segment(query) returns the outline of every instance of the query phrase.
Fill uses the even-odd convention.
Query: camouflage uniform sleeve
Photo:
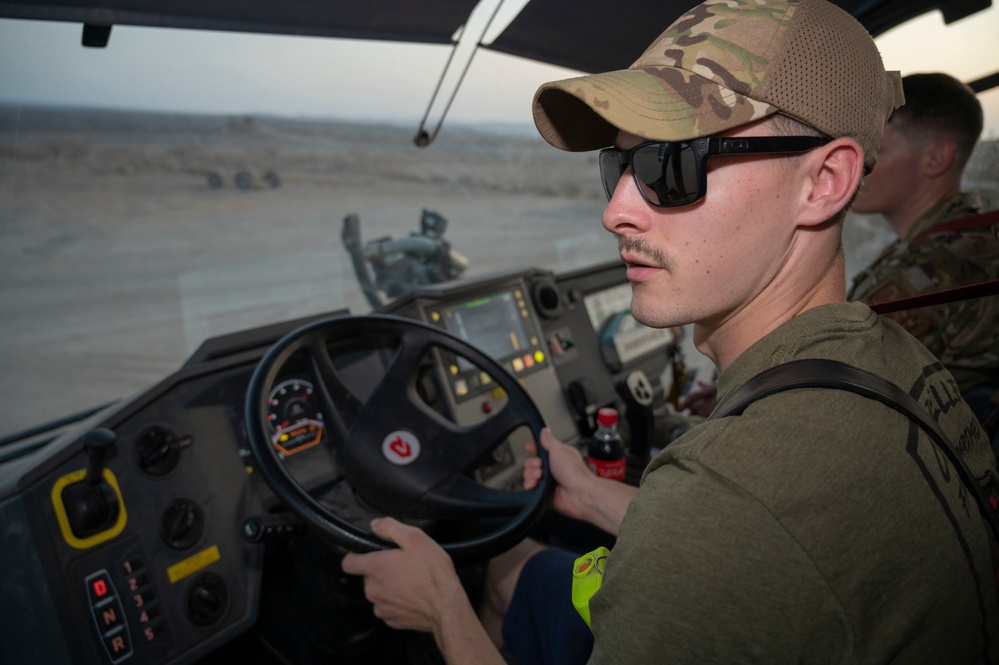
[[[932,233],[909,243],[897,241],[873,264],[856,278],[850,299],[874,304],[999,278],[999,239],[993,226],[969,230]],[[990,376],[995,377],[999,368],[999,298],[975,298],[935,306],[910,309],[888,315],[919,340],[952,371],[964,391]]]
[[[933,291],[947,287],[940,281],[951,281],[941,267],[947,265],[950,254],[946,248],[929,243],[911,247],[906,243],[900,241],[893,244],[890,250],[861,274],[851,295],[851,299],[858,300],[870,305],[899,299]],[[938,324],[944,323],[943,307],[933,308],[922,307],[893,313],[889,315],[926,346],[935,355],[939,357],[945,346]]]

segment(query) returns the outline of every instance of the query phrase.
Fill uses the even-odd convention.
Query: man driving
[[[534,121],[545,140],[564,151],[599,150],[599,170],[609,201],[601,222],[617,239],[632,287],[632,313],[647,326],[666,327],[694,323],[694,344],[718,366],[720,400],[767,369],[798,359],[840,360],[882,377],[917,400],[955,444],[985,491],[994,493],[997,478],[988,444],[972,413],[953,391],[953,378],[914,337],[860,303],[847,303],[840,226],[864,173],[874,166],[885,122],[902,100],[899,76],[885,71],[873,40],[852,17],[825,0],[707,0],[677,19],[629,69],[544,84],[534,97]],[[843,390],[808,388],[773,394],[750,405],[742,415],[710,420],[682,436],[651,461],[637,490],[588,474],[576,450],[544,432],[540,443],[549,451],[558,511],[599,524],[619,537],[603,567],[602,586],[587,602],[593,641],[589,662],[984,663],[999,660],[999,620],[991,532],[953,469],[921,427],[875,400]],[[420,530],[387,518],[372,523],[373,532],[398,544],[400,549],[346,556],[342,569],[365,577],[365,591],[378,616],[394,627],[431,631],[449,663],[502,663],[442,549]],[[513,589],[504,636],[520,663],[551,662],[550,643],[573,639],[572,632],[550,636],[547,623],[511,628],[517,617],[566,611],[574,568],[530,564],[509,569]],[[541,468],[536,460],[525,467],[525,487],[534,486]]]

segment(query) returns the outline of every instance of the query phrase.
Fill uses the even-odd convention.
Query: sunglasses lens
[[[672,143],[653,143],[641,146],[631,151],[630,165],[637,183],[646,199],[655,206],[668,207],[686,205],[700,198],[697,160],[693,148],[686,142]],[[608,148],[599,154],[599,164],[602,183],[608,199],[612,197],[622,176],[628,168],[628,153]]]
[[[676,206],[689,204],[699,198],[698,187],[699,182],[696,159],[692,148],[689,144],[681,142],[645,145],[634,152],[632,159],[632,166],[636,177],[647,199],[655,205],[666,206]]]
[[[598,161],[601,179],[608,200],[611,199],[619,181],[626,169],[624,161],[625,154],[611,148],[600,152]]]

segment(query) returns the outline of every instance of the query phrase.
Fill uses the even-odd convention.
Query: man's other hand
[[[374,606],[375,615],[394,628],[436,633],[446,613],[446,603],[468,602],[450,557],[436,542],[420,529],[406,525],[390,517],[371,520],[371,530],[378,536],[397,544],[399,548],[363,554],[349,553],[343,558],[342,567],[345,573],[364,576],[364,588],[366,597]]]

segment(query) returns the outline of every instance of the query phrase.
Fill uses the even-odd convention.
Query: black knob
[[[116,450],[116,436],[112,431],[104,428],[89,430],[83,437],[84,450],[87,456],[87,466],[83,480],[70,484],[63,489],[61,497],[71,530],[77,538],[88,538],[112,528],[117,522],[120,512],[119,498],[113,487],[104,480],[104,469]]]
[[[554,280],[552,277],[545,276],[536,279],[531,288],[532,299],[536,309],[541,316],[546,319],[553,319],[563,312],[562,298]]]
[[[221,577],[212,573],[208,573],[196,579],[188,594],[187,609],[187,615],[192,622],[200,626],[207,626],[219,620],[225,612],[228,601],[227,587]]]
[[[643,470],[648,458],[655,431],[654,416],[654,390],[643,370],[634,370],[616,382],[615,389],[624,403],[625,418],[630,435],[629,453],[637,458],[639,467]]]
[[[167,474],[178,465],[180,458],[180,450],[192,441],[191,437],[180,438],[167,428],[155,426],[144,431],[136,442],[137,461],[141,469],[151,475],[160,476]]]
[[[117,449],[115,432],[105,428],[95,428],[84,434],[83,443],[87,459],[85,482],[90,485],[97,485],[103,481],[103,471],[109,461],[114,455]]]
[[[161,522],[161,534],[165,542],[174,549],[182,550],[192,546],[200,539],[204,529],[204,521],[201,509],[194,501],[187,499],[180,499],[175,501],[166,509]]]

